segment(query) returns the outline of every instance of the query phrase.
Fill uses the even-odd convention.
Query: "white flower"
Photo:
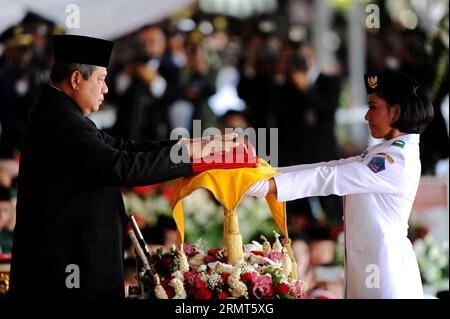
[[[204,252],[206,246],[207,248],[207,242],[201,238],[199,238],[196,242],[196,244],[195,244],[198,250],[204,255],[205,255]]]
[[[208,263],[209,268],[218,270],[220,272],[224,272],[231,273],[233,269],[233,266],[228,264],[227,264],[217,261]]]
[[[448,280],[448,278],[443,278],[445,268],[448,267],[448,244],[444,242],[443,245],[433,237],[430,234],[421,239],[417,239],[414,243],[413,248],[418,260],[420,272],[425,282],[429,284],[435,284],[443,280]]]
[[[428,254],[431,261],[435,261],[439,258],[440,252],[439,248],[435,245],[431,247],[429,251],[429,254]]]
[[[166,198],[163,196],[156,196],[154,197],[147,197],[147,198],[144,203],[145,208],[147,213],[149,213],[153,215],[158,212],[161,213],[170,212],[171,210],[170,205]]]
[[[274,230],[274,234],[276,239],[272,247],[272,250],[275,252],[282,252],[283,247],[280,241],[279,240],[280,235],[275,231]]]
[[[291,272],[292,270],[292,262],[290,257],[287,252],[286,248],[284,248],[283,249],[282,267],[284,271],[284,272],[288,277]]]
[[[213,273],[207,276],[207,281],[209,285],[210,288],[213,289],[221,283],[222,278],[220,274],[216,273]]]
[[[261,265],[268,264],[272,266],[276,266],[277,264],[276,262],[269,258],[262,256],[251,254],[250,254],[248,258],[249,263],[257,264]]]
[[[263,250],[263,246],[258,242],[257,241],[253,241],[251,242],[253,243],[244,245],[244,250],[245,252],[256,251],[261,251]]]
[[[437,264],[440,268],[444,268],[447,264],[448,265],[449,260],[448,257],[448,252],[441,252],[441,253],[436,259],[436,266]]]
[[[424,255],[426,251],[426,244],[424,240],[420,239],[416,239],[414,242],[413,248],[415,253],[418,258]]]
[[[198,269],[202,264],[203,266],[203,259],[205,255],[203,253],[199,253],[194,256],[188,259],[188,263],[191,268],[194,269]]]
[[[195,216],[200,214],[200,220],[203,220],[203,216],[207,218],[210,216],[216,215],[217,211],[221,208],[213,202],[211,199],[208,191],[202,189],[198,189],[192,193],[187,197],[183,199],[183,205],[188,215],[193,215]]]
[[[243,297],[247,297],[248,293],[246,285],[240,279],[241,269],[242,263],[240,266],[239,264],[234,267],[232,272],[230,276],[228,278],[228,283],[230,287],[229,291],[230,291],[231,295],[236,298]]]
[[[182,243],[178,252],[178,256],[179,268],[182,273],[189,271],[189,266],[187,258],[184,252],[184,247],[183,249],[184,244]]]
[[[256,263],[253,267],[251,264],[247,263],[246,263],[242,265],[241,266],[241,271],[244,273],[249,272],[253,272],[257,271],[257,269],[258,265]]]
[[[440,278],[440,271],[439,267],[437,267],[432,263],[430,263],[427,267],[424,273],[425,277],[427,282],[432,283],[433,283],[439,280]]]
[[[173,275],[175,276],[171,279],[170,284],[174,289],[175,291],[175,295],[172,299],[186,299],[187,295],[185,290],[184,287],[184,279],[183,275],[180,271],[176,271]]]
[[[273,251],[272,250],[270,243],[268,241],[265,236],[261,235],[261,239],[263,239],[264,243],[263,241],[262,249],[265,254],[269,254]]]
[[[156,286],[154,292],[156,298],[161,299],[168,299],[168,297],[164,289],[161,285],[160,283],[160,279],[157,273],[155,276]]]

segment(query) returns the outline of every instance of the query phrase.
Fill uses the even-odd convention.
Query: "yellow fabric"
[[[220,203],[228,210],[232,211],[236,209],[247,190],[257,181],[263,179],[267,179],[276,175],[277,171],[271,167],[268,163],[259,158],[261,165],[256,168],[218,169],[205,171],[197,175],[186,178],[186,177],[178,179],[175,187],[174,196],[172,199],[173,216],[178,228],[178,238],[179,244],[184,242],[184,223],[182,199],[190,194],[197,189],[202,188],[209,190]],[[275,222],[285,237],[288,238],[285,203],[276,201],[276,197],[270,193],[266,198],[272,213]]]

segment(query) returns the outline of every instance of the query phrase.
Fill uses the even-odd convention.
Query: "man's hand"
[[[178,143],[182,145],[186,145],[190,159],[200,159],[212,154],[227,152],[240,144],[236,139],[239,135],[236,133],[230,133],[232,134],[220,135],[191,139],[182,138]]]
[[[254,148],[250,144],[246,145],[241,142],[235,141],[239,134],[233,133],[229,134],[213,136],[209,137],[190,140],[184,139],[180,140],[177,144],[185,145],[192,163],[193,174],[197,174],[208,170],[215,169],[249,168],[253,168],[259,166],[259,162]]]

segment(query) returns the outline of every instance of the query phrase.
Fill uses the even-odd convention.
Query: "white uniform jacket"
[[[346,260],[345,264],[346,284],[345,298],[423,298],[423,291],[417,261],[411,243],[407,237],[408,221],[420,179],[421,169],[419,154],[419,134],[406,134],[371,147],[359,156],[334,161],[279,168],[280,174],[275,177],[278,201],[286,201],[313,196],[323,196],[333,194],[344,196],[344,220]]]

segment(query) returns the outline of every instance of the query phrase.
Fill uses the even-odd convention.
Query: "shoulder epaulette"
[[[405,141],[401,140],[397,140],[395,141],[390,145],[396,146],[402,148],[404,148],[405,144],[406,144]]]

